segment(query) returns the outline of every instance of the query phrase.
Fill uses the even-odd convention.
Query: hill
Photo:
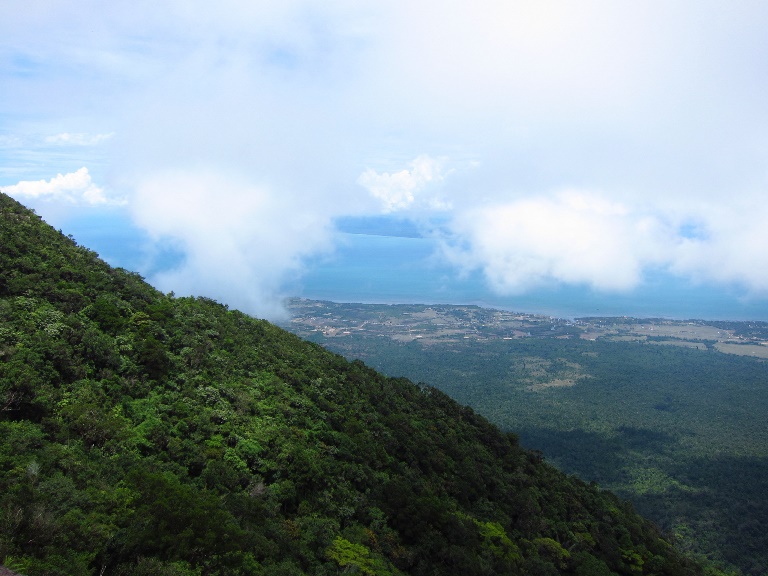
[[[136,274],[113,268],[7,196],[0,194],[0,561],[22,574],[270,575],[327,574],[577,574],[581,575],[640,574],[697,575],[705,569],[682,556],[625,502],[599,488],[562,474],[484,419],[435,389],[388,377],[303,340],[275,326],[203,298],[179,298],[157,292]]]

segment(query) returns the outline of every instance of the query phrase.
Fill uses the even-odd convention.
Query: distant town
[[[453,341],[463,339],[486,340],[533,338],[549,338],[648,342],[653,344],[717,350],[721,352],[768,359],[768,322],[732,322],[698,320],[642,319],[626,317],[592,317],[566,319],[466,305],[372,304],[341,303],[294,298],[285,301],[292,318],[285,326],[294,333],[306,337],[342,338],[353,335],[358,336],[385,337],[402,342],[419,340],[424,344]]]

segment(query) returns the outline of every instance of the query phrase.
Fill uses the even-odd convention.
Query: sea
[[[560,318],[573,318],[598,316],[652,318],[754,321],[768,321],[768,299],[749,298],[738,286],[696,283],[662,272],[650,273],[640,286],[628,293],[608,293],[594,290],[587,286],[557,284],[538,286],[522,294],[505,295],[493,291],[480,269],[464,273],[440,259],[438,242],[408,222],[389,219],[356,218],[337,221],[338,234],[335,252],[307,260],[302,271],[284,284],[283,295],[338,302],[377,303],[469,304]],[[123,214],[116,212],[96,220],[83,217],[66,223],[78,243],[96,251],[110,264],[138,272],[150,281],[157,272],[180,265],[184,255],[169,247],[158,247]]]
[[[306,298],[339,302],[386,303],[469,304],[560,318],[603,316],[620,317],[756,321],[768,321],[768,300],[747,299],[737,288],[694,283],[662,272],[656,272],[646,277],[641,285],[632,291],[624,293],[606,293],[581,285],[548,285],[536,287],[523,294],[505,295],[494,292],[480,270],[462,274],[436,257],[438,247],[436,241],[426,238],[380,236],[364,234],[346,234],[333,256],[317,260],[294,286],[295,294]]]

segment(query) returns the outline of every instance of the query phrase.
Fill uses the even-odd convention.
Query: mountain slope
[[[300,339],[272,325],[203,298],[177,298],[159,293],[134,274],[110,267],[7,196],[0,194],[0,562],[24,574],[456,574],[703,574],[703,569],[678,555],[653,526],[612,495],[561,474],[480,417],[438,391],[382,375]]]

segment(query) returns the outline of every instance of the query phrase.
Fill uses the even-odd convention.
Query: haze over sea
[[[439,243],[436,239],[422,235],[414,224],[390,218],[341,219],[337,224],[339,231],[336,250],[330,255],[307,262],[304,272],[282,287],[284,295],[339,302],[381,303],[471,304],[564,318],[603,316],[660,317],[676,319],[739,320],[768,321],[768,304],[765,300],[745,298],[737,288],[726,290],[722,285],[698,284],[660,272],[646,278],[640,287],[625,293],[598,292],[585,286],[552,285],[539,287],[522,294],[505,296],[494,292],[479,270],[463,275],[438,257]],[[111,264],[136,271],[149,278],[180,265],[185,257],[170,244],[159,252],[143,231],[135,227],[118,211],[110,217],[96,220],[83,218],[72,221],[73,235],[78,242],[96,251]]]

